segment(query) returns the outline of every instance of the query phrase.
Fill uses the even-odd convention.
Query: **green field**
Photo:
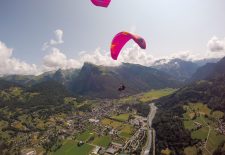
[[[224,115],[224,113],[220,111],[214,111],[212,114],[213,117],[217,119],[219,119],[223,117]]]
[[[122,114],[110,117],[116,120],[124,122],[128,120],[130,115],[129,113],[124,113],[126,114]]]
[[[215,151],[216,148],[224,141],[225,141],[225,136],[223,135],[218,134],[215,130],[212,130],[210,133],[210,134],[207,145],[207,149],[211,152]]]
[[[193,121],[194,120],[186,120],[188,121],[183,121],[185,129],[192,130],[190,129],[195,129],[196,127]]]
[[[116,121],[109,119],[106,118],[104,119],[100,122],[104,125],[109,126],[113,128],[118,130],[119,131],[119,135],[122,137],[126,138],[130,138],[133,134],[134,129],[132,125],[127,124]]]
[[[120,131],[120,134],[119,135],[125,138],[129,138],[132,137],[133,133],[133,129],[134,130],[132,126],[127,124],[123,125],[123,126]]]
[[[208,150],[212,153],[214,152],[223,141],[225,141],[225,136],[220,134],[215,130],[217,127],[217,121],[218,119],[223,117],[224,113],[220,111],[212,111],[208,106],[201,103],[191,103],[189,104],[184,106],[184,110],[186,110],[186,114],[183,114],[184,120],[183,122],[185,129],[191,131],[191,135],[192,139],[196,139],[204,141],[206,141],[208,135],[209,133],[209,137],[206,145],[207,150]],[[188,154],[187,152],[191,152],[194,150],[193,147],[186,147],[184,151]],[[197,131],[197,126],[193,123],[197,123],[196,122],[201,124],[201,126]]]
[[[94,133],[88,130],[79,135],[77,135],[79,136],[75,139],[79,141],[84,141],[84,142],[88,140],[90,137],[94,135]]]
[[[164,155],[169,155],[173,152],[168,148],[167,148],[163,150],[162,149],[161,154]]]
[[[109,126],[115,129],[120,127],[124,124],[123,123],[116,121],[106,118],[105,118],[101,120],[101,123],[104,125]]]
[[[93,146],[86,144],[83,145],[79,147],[77,146],[77,142],[71,140],[67,140],[69,141],[66,141],[60,149],[53,153],[50,153],[50,155],[89,155],[94,148]]]
[[[198,130],[192,132],[191,135],[192,139],[206,140],[208,134],[209,128],[208,127],[205,127],[201,128]]]
[[[127,96],[129,97],[124,97],[118,100],[115,100],[115,103],[128,103],[134,101],[136,97],[134,96]]]
[[[184,154],[187,155],[197,155],[197,149],[194,145],[193,147],[186,147],[184,150]]]
[[[10,136],[8,132],[7,132],[0,131],[0,138],[5,139],[3,138],[8,139],[10,138]]]
[[[167,88],[166,89],[154,90],[151,91],[143,94],[139,99],[141,102],[150,102],[155,99],[157,99],[161,97],[169,95],[176,91],[178,89]]]
[[[111,137],[109,136],[102,136],[100,137],[95,137],[94,141],[92,143],[98,146],[105,147],[106,149],[111,142]]]
[[[8,126],[8,122],[2,120],[1,122],[0,120],[0,129],[4,128]]]
[[[124,97],[118,100],[116,100],[116,102],[121,103],[129,103],[134,101],[138,101],[137,100],[143,103],[148,102],[150,102],[155,99],[159,99],[161,97],[169,95],[175,92],[177,89],[170,88],[166,88],[164,89],[152,90],[148,92],[143,93],[136,95],[132,96]]]

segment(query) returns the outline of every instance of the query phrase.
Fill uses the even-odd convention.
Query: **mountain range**
[[[135,64],[124,63],[119,66],[114,67],[104,66],[99,66],[89,63],[84,63],[83,67],[79,69],[74,69],[64,70],[60,69],[56,71],[47,72],[42,74],[38,76],[30,75],[13,75],[3,76],[1,79],[6,81],[3,83],[11,82],[14,84],[18,84],[24,87],[28,87],[48,81],[54,81],[62,85],[72,94],[78,96],[82,96],[94,98],[117,98],[121,95],[117,90],[120,85],[123,84],[126,86],[126,90],[122,94],[123,95],[130,95],[138,93],[147,91],[153,89],[157,89],[170,87],[175,88],[183,86],[187,82],[191,82],[197,80],[202,79],[208,75],[211,74],[211,70],[213,70],[216,63],[210,63],[207,64],[201,67],[201,65],[207,62],[211,62],[210,60],[202,62],[201,63],[197,62],[186,61],[179,59],[173,59],[169,61],[162,60],[156,61],[153,66],[149,67],[144,66]],[[214,62],[217,60],[212,60]]]
[[[190,80],[191,81],[206,80],[214,77],[219,76],[222,74],[220,73],[225,73],[225,57],[223,58],[217,63],[208,63],[205,65],[201,67],[195,72]]]
[[[14,75],[4,76],[2,79],[6,81],[15,83],[21,85],[25,87],[30,87],[36,84],[48,81],[55,81],[60,84],[67,88],[71,93],[75,95],[92,97],[103,98],[116,98],[121,95],[117,90],[120,85],[123,84],[127,87],[126,91],[124,93],[128,95],[143,92],[148,90],[155,89],[170,87],[178,87],[182,84],[176,81],[174,77],[162,71],[160,71],[151,67],[147,67],[139,65],[125,63],[119,66],[115,67],[98,66],[90,63],[85,63],[81,69],[61,70],[61,69],[54,72],[48,72],[38,76],[26,76]]]
[[[72,81],[70,89],[77,94],[98,97],[118,97],[120,94],[117,89],[122,83],[127,87],[124,93],[129,94],[133,94],[138,93],[152,89],[156,89],[170,87],[178,87],[181,83],[177,82],[173,77],[163,72],[150,67],[140,66],[142,65],[127,64],[123,64],[117,67],[113,67],[97,66],[89,63],[85,63],[80,72],[78,76]]]
[[[199,66],[198,64],[190,61],[187,61],[179,59],[173,59],[169,61],[165,60],[166,59],[162,59],[157,61],[156,61],[153,66],[155,68],[161,71],[163,71],[170,75],[174,77],[179,81],[185,81],[190,78],[195,73]]]

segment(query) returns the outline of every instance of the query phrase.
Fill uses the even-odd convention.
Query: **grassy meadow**
[[[215,111],[211,110],[208,106],[202,103],[190,103],[182,108],[187,112],[183,114],[184,121],[183,122],[185,129],[190,130],[192,139],[195,139],[200,140],[206,143],[205,147],[203,151],[207,153],[208,154],[207,152],[213,153],[218,147],[221,143],[225,141],[225,136],[221,134],[216,130],[217,126],[217,123],[218,119],[222,118],[224,114],[223,112],[219,111]],[[192,146],[185,148],[184,151],[186,155],[193,155],[197,154],[197,151],[195,146],[191,147]]]

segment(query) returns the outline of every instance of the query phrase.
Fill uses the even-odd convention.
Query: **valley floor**
[[[51,106],[37,110],[27,111],[28,110],[18,108],[13,110],[7,107],[0,108],[1,116],[4,119],[0,121],[0,136],[4,145],[2,145],[2,155],[7,153],[14,154],[20,153],[23,154],[42,154],[46,152],[50,155],[70,154],[89,155],[111,153],[140,154],[146,142],[148,129],[151,132],[151,122],[154,117],[156,110],[153,106],[149,107],[149,103],[153,100],[171,93],[176,90],[172,89],[165,89],[161,90],[155,90],[137,95],[125,97],[114,100],[87,100],[79,101],[75,98],[69,97],[65,97],[63,105]],[[13,95],[21,96],[24,92],[18,88],[13,88],[9,91],[8,98],[9,98]],[[67,111],[64,111],[67,106],[71,108]],[[150,109],[153,110],[147,119]],[[35,93],[33,94],[24,94],[27,95],[36,95]],[[5,96],[4,92],[0,92]],[[65,107],[60,109],[61,106]],[[150,149],[149,142],[148,147]]]

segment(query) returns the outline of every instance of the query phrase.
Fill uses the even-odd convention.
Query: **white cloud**
[[[138,45],[134,44],[133,45],[132,47],[124,49],[122,49],[117,61],[112,60],[110,56],[110,52],[109,51],[105,51],[102,53],[99,48],[94,52],[91,53],[87,52],[81,52],[80,56],[81,56],[80,60],[78,60],[81,64],[86,61],[91,62],[98,65],[103,65],[112,66],[121,64],[121,62],[138,64],[146,66],[151,66],[155,61],[163,59],[165,61],[160,61],[160,63],[165,63],[172,59],[176,58],[188,61],[196,61],[206,59],[217,58],[221,58],[225,56],[225,39],[223,40],[217,39],[217,37],[212,37],[209,41],[207,45],[208,49],[212,49],[211,50],[207,50],[204,54],[198,54],[198,52],[192,52],[188,50],[184,51],[180,51],[172,53],[171,55],[157,58],[152,55],[150,51],[140,49]],[[216,49],[221,52],[215,52]]]
[[[162,64],[166,63],[172,59],[181,59],[187,61],[191,61],[193,62],[206,59],[221,58],[225,56],[225,53],[221,52],[214,52],[208,51],[203,54],[196,54],[199,52],[192,53],[194,52],[188,51],[180,51],[173,53],[169,56],[160,58],[158,58],[158,60],[162,59],[164,59],[160,61],[156,64]]]
[[[31,64],[31,65],[26,63],[26,62],[20,60],[13,57],[12,58],[13,49],[9,48],[3,43],[0,40],[0,75],[9,74],[22,74],[27,75],[34,74],[38,74],[39,72],[36,65],[35,64]]]
[[[116,66],[120,64],[120,62],[112,60],[109,52],[105,51],[101,52],[100,48],[96,49],[94,52],[88,53],[90,52],[82,52],[78,55],[80,55],[79,61],[82,65],[85,62],[89,62],[97,65],[114,66]]]
[[[205,53],[203,54],[196,54],[199,52],[192,53],[194,52],[188,51],[182,51],[176,52],[167,57],[164,57],[165,60],[170,60],[176,58],[177,58],[188,61],[195,61],[207,59],[217,58],[221,58],[225,56],[225,37],[224,39],[220,39],[215,36],[208,41],[207,45],[207,49]]]
[[[10,57],[12,54],[13,49],[11,49],[7,47],[6,46],[5,44],[0,41],[0,62],[1,62]]]
[[[44,64],[43,69],[45,71],[56,70],[60,68],[62,69],[77,68],[81,67],[81,64],[77,61],[74,59],[68,59],[65,54],[60,51],[60,50],[56,48],[52,48],[51,51],[51,53],[47,55],[43,58],[43,66]]]
[[[52,40],[54,39],[50,40],[50,45],[55,45],[64,43],[63,38],[62,40],[63,36],[63,31],[61,29],[57,29],[54,33],[55,37],[56,40]]]
[[[175,53],[174,53],[169,56],[169,59],[175,59],[176,58],[181,59],[187,61],[195,61],[203,58],[203,54],[202,56],[198,54],[195,54],[189,51],[180,51]]]
[[[51,52],[43,58],[43,62],[45,70],[55,70],[60,68],[65,69],[74,68],[78,68],[82,67],[83,63],[88,62],[98,65],[111,66],[117,66],[121,64],[122,62],[139,64],[149,66],[155,61],[154,57],[148,53],[148,52],[141,49],[136,45],[133,46],[133,47],[125,49],[126,50],[121,51],[120,55],[118,60],[116,61],[111,58],[110,53],[109,51],[101,51],[100,47],[93,52],[89,52],[83,51],[78,54],[80,58],[76,59],[68,59],[66,55],[56,48],[52,48]]]
[[[45,42],[42,48],[42,50],[45,50],[51,46],[60,45],[58,44],[63,44],[64,43],[63,38],[63,34],[64,34],[63,30],[59,29],[58,29],[54,31],[54,39],[52,39],[48,42]]]
[[[117,61],[112,59],[109,51],[101,51],[100,48],[96,49],[97,50],[91,53],[85,52],[81,52],[79,61],[81,64],[85,62],[90,62],[98,65],[113,66],[117,66],[121,64],[122,62],[127,63],[141,64],[142,65],[149,66],[153,63],[155,59],[154,58],[148,51],[140,49],[135,43],[131,48],[127,48],[121,51]]]
[[[213,37],[208,41],[207,46],[208,50],[212,52],[225,52],[225,37],[224,39],[220,39],[215,36]]]
[[[201,59],[206,59],[217,58],[221,58],[225,56],[225,52],[213,52],[209,51],[211,52],[206,52],[205,56]]]
[[[205,58],[205,56],[199,54],[195,54],[189,51],[177,51],[179,52],[175,52],[168,56],[159,57],[157,58],[153,57],[153,59],[152,57],[153,61],[152,65],[160,65],[168,63],[170,60],[175,59],[181,59],[187,61],[195,61],[200,60]]]
[[[132,47],[123,49],[120,54],[117,61],[113,60],[112,59],[110,55],[110,51],[103,51],[99,48],[92,52],[83,51],[78,54],[79,58],[77,59],[68,59],[65,54],[63,54],[60,50],[56,48],[52,48],[52,52],[48,55],[44,57],[44,61],[45,69],[47,66],[48,70],[55,70],[59,68],[65,69],[74,68],[81,68],[84,62],[89,62],[97,65],[112,66],[117,66],[121,64],[122,62],[126,63],[141,64],[139,65],[149,66],[153,65],[157,61],[158,66],[160,64],[166,63],[170,60],[176,58],[188,61],[196,61],[205,59],[216,58],[220,58],[224,56],[224,54],[209,51],[204,54],[197,54],[190,51],[181,51],[172,53],[170,56],[157,58],[151,55],[150,51],[140,49],[138,45],[135,44],[134,43]],[[159,61],[156,60],[161,60]]]
[[[151,55],[149,51],[141,49],[138,45],[134,44],[131,48],[129,48],[122,50],[119,57],[119,61],[127,63],[141,64],[142,65],[149,66],[155,61],[155,57]]]
[[[67,60],[66,56],[57,49],[55,48],[53,48],[51,53],[50,54],[45,56],[44,59],[44,65],[46,65],[46,66],[51,68],[54,67],[52,68],[57,67],[63,67],[65,64]]]
[[[188,61],[196,61],[205,59],[218,58],[225,56],[225,53],[223,49],[223,40],[220,40],[214,37],[208,41],[207,48],[208,50],[203,54],[196,54],[199,52],[183,51],[175,52],[168,56],[161,57],[157,58],[151,55],[150,51],[140,49],[138,45],[134,44],[130,48],[126,48],[122,49],[117,61],[116,61],[111,58],[110,51],[104,51],[99,48],[92,52],[83,51],[78,54],[78,58],[69,58],[59,49],[51,46],[58,44],[63,43],[62,36],[63,38],[63,31],[59,30],[60,31],[55,31],[55,37],[54,42],[52,39],[49,43],[48,42],[50,53],[43,57],[43,63],[38,67],[34,64],[29,64],[25,62],[13,57],[13,49],[7,47],[4,43],[0,42],[0,75],[7,74],[39,74],[48,71],[56,70],[60,68],[63,69],[78,68],[82,67],[84,62],[89,62],[97,65],[112,66],[119,66],[122,62],[138,64],[146,66],[150,66],[154,64],[160,64],[167,63],[169,60],[177,58],[182,59]],[[221,52],[214,52],[219,51]]]

